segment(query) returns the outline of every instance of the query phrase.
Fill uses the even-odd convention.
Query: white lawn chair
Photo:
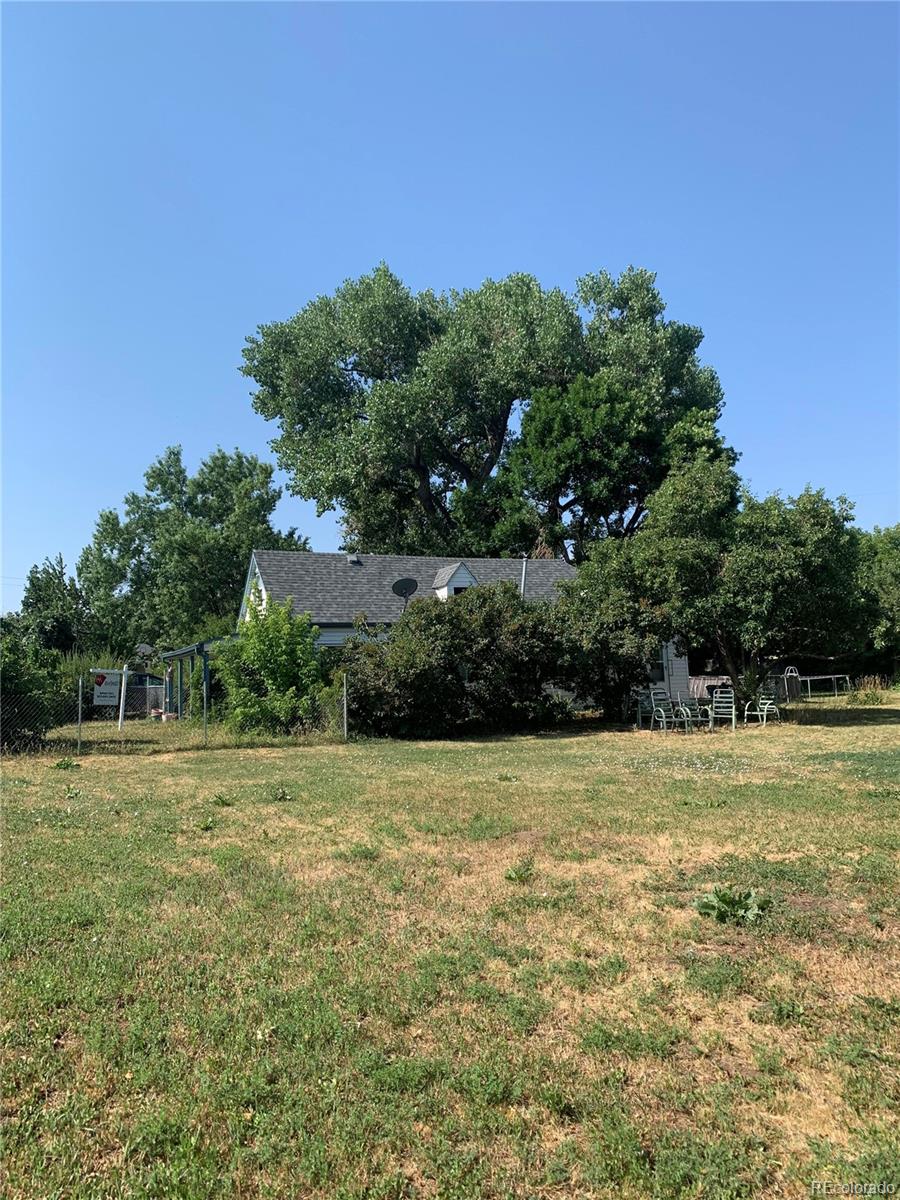
[[[733,730],[735,730],[737,714],[735,696],[733,688],[716,688],[713,693],[709,716],[709,728],[713,729],[716,721],[727,722],[731,724]]]
[[[765,725],[770,718],[780,722],[781,716],[775,700],[774,690],[762,689],[757,697],[745,704],[744,717],[744,725],[748,723],[748,718],[755,718],[761,725]]]

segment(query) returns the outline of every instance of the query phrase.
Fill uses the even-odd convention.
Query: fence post
[[[77,737],[77,754],[80,755],[82,746],[82,714],[83,692],[83,676],[79,674],[78,682]]]
[[[348,712],[347,689],[347,674],[344,670],[343,677],[343,739],[346,743],[348,739]]]
[[[202,680],[203,708],[203,731],[204,745],[208,745],[208,695],[209,673],[208,657],[205,651],[202,660],[203,665]]]

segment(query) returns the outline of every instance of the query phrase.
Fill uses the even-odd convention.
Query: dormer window
[[[477,584],[477,580],[464,562],[458,562],[445,567],[438,571],[431,589],[437,597],[444,600],[451,598]]]

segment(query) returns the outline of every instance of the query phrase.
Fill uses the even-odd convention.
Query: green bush
[[[524,603],[513,584],[471,588],[446,602],[435,598],[414,601],[386,636],[382,630],[365,630],[345,644],[337,672],[346,670],[352,727],[358,732],[379,736],[440,737],[468,731],[505,731],[556,723],[569,707],[546,690],[556,679],[560,659],[559,639],[550,605]]]
[[[219,650],[213,668],[225,691],[225,722],[238,730],[277,733],[294,732],[309,724],[317,711],[316,698],[321,686],[320,667],[315,643],[318,633],[308,614],[292,615],[291,600],[279,605],[250,604],[248,619],[242,623],[237,637]]]
[[[56,654],[42,650],[25,634],[17,618],[5,618],[0,625],[0,746],[5,751],[18,751],[36,748],[41,745],[47,732],[56,722]]]

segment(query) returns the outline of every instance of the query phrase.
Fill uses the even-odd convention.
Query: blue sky
[[[522,269],[568,289],[586,271],[641,265],[656,270],[670,315],[704,327],[703,358],[719,371],[727,396],[723,427],[754,490],[796,492],[808,482],[855,498],[861,525],[898,521],[898,8],[891,4],[305,5],[279,4],[44,4],[3,5],[3,608],[16,607],[29,565],[61,550],[72,567],[100,508],[117,505],[165,445],[181,442],[191,467],[218,444],[262,453],[276,431],[251,411],[248,382],[237,371],[244,335],[384,260],[413,287],[458,288]],[[309,533],[317,550],[337,547],[337,523],[288,496],[277,515]]]

